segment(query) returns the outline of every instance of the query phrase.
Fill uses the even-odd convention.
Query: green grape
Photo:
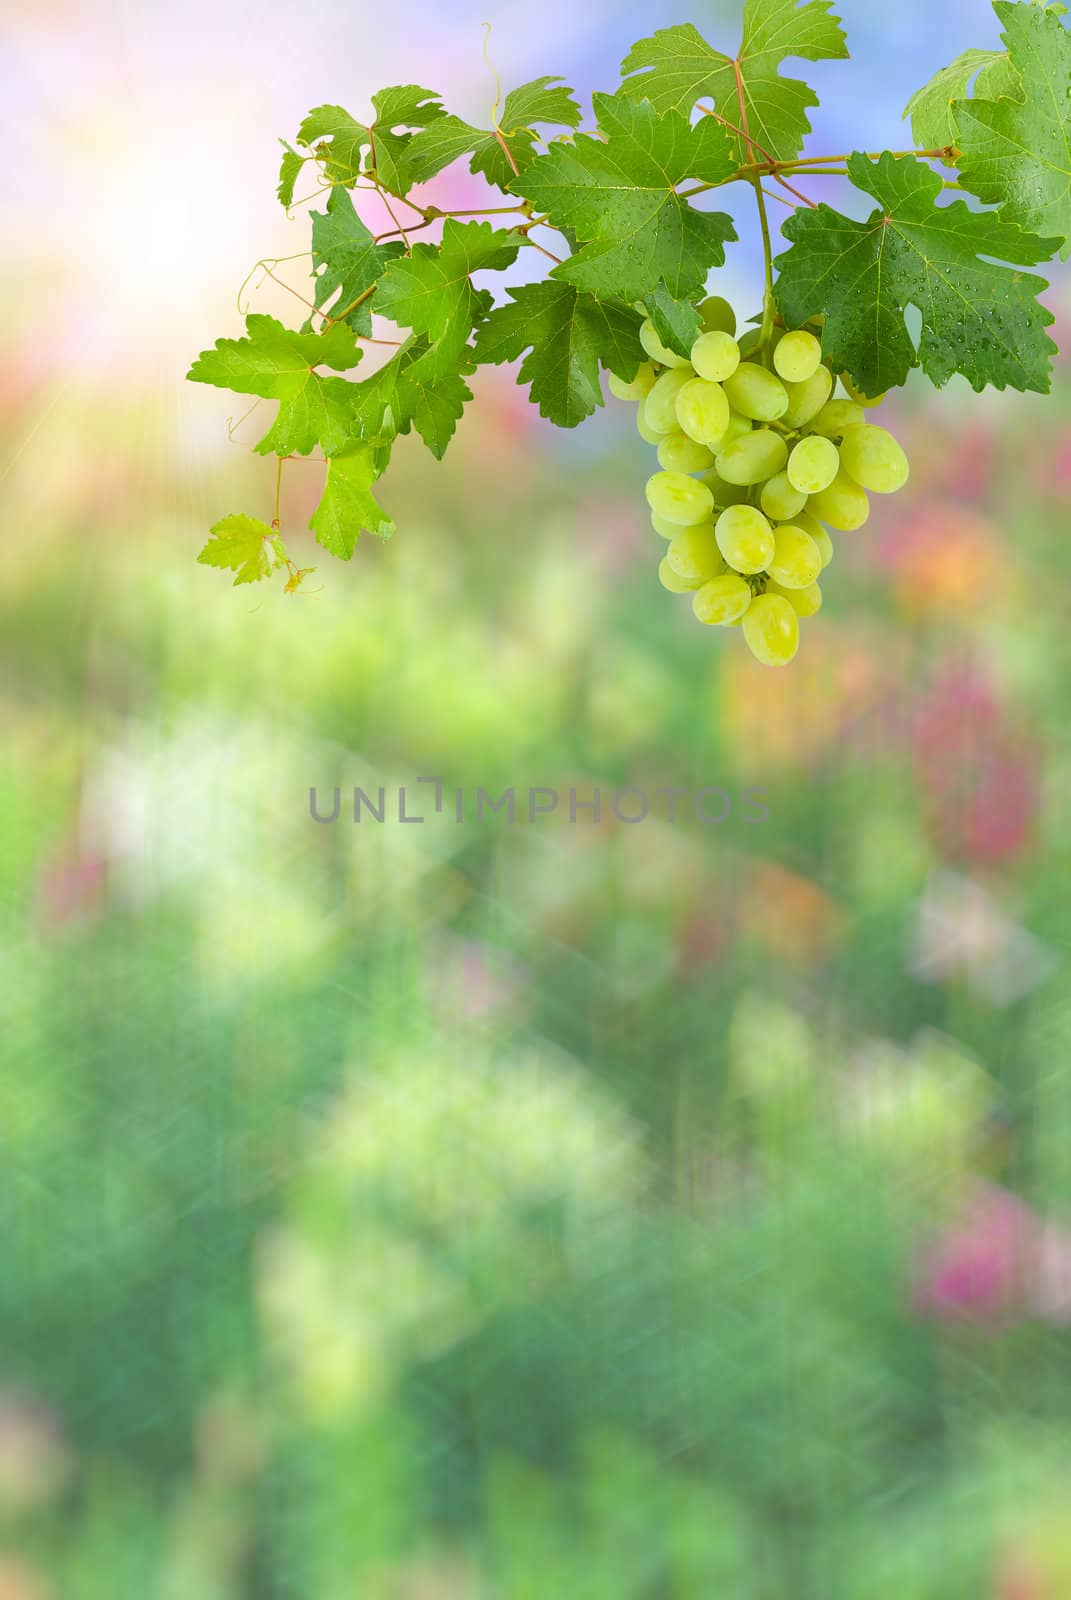
[[[702,482],[710,488],[714,498],[715,506],[722,508],[747,501],[749,493],[749,486],[732,484],[723,479],[717,471],[716,466],[699,474]]]
[[[906,454],[896,439],[885,429],[870,424],[852,425],[845,430],[841,447],[841,456],[845,469],[865,489],[881,494],[897,492],[907,482],[910,470]]]
[[[713,509],[713,496],[708,486],[680,472],[662,471],[649,478],[646,487],[646,496],[651,510],[667,521],[686,527],[709,520]]]
[[[786,471],[781,471],[764,483],[760,495],[760,504],[764,513],[774,521],[790,521],[803,510],[807,502],[807,495],[794,488]]]
[[[758,510],[750,505],[742,504],[726,508],[718,518],[715,528],[717,544],[728,565],[738,572],[748,575],[763,571],[774,554],[775,545],[774,532],[767,518]]]
[[[660,536],[668,541],[674,539],[681,531],[680,525],[669,521],[655,513],[651,513],[651,522],[653,530]]]
[[[648,444],[657,446],[669,435],[651,427],[646,416],[646,401],[641,401],[638,406],[636,416],[637,429],[640,435]]]
[[[702,326],[705,331],[717,331],[724,332],[732,336],[736,334],[737,320],[733,308],[724,298],[715,295],[705,299],[699,307],[699,314]]]
[[[822,569],[821,555],[813,538],[796,524],[784,524],[774,530],[774,553],[766,568],[771,578],[782,587],[788,589],[802,589],[815,581]]]
[[[773,362],[777,374],[788,383],[804,383],[815,374],[821,363],[821,344],[813,335],[803,330],[787,332],[774,351]]]
[[[681,431],[665,437],[658,446],[658,463],[663,469],[691,474],[710,468],[714,463],[714,455],[710,450]]]
[[[702,379],[720,383],[733,375],[740,363],[740,350],[734,338],[728,333],[716,330],[702,333],[691,348],[691,364]]]
[[[768,422],[780,419],[788,408],[788,394],[780,378],[753,362],[743,362],[725,384],[725,391],[732,407],[743,415],[759,421]]]
[[[845,428],[865,421],[865,411],[855,401],[841,399],[835,399],[827,402],[809,423],[810,431],[836,441],[842,436]]]
[[[680,426],[676,412],[676,399],[682,388],[695,377],[690,365],[662,373],[641,405],[648,426],[662,435],[678,431]]]
[[[833,558],[834,552],[833,542],[827,529],[814,518],[805,513],[801,513],[791,520],[809,534],[819,551],[823,569],[829,565]]]
[[[690,362],[663,344],[656,331],[653,323],[649,317],[643,323],[639,332],[640,342],[647,354],[657,363],[669,369],[690,367]]]
[[[794,608],[784,596],[767,592],[754,598],[743,619],[743,629],[745,640],[757,660],[766,665],[784,665],[789,663],[797,652],[799,641],[799,619]]]
[[[679,427],[696,442],[713,447],[719,446],[728,427],[730,416],[729,403],[721,386],[700,378],[693,378],[680,389],[676,397],[676,416]]]
[[[658,568],[658,578],[663,587],[672,593],[681,594],[693,591],[700,586],[700,582],[689,582],[680,577],[670,565],[667,556],[662,559]]]
[[[738,438],[753,431],[753,424],[751,420],[734,411],[730,410],[729,423],[724,436],[720,443],[719,448],[724,448]]]
[[[840,468],[840,457],[836,444],[820,435],[809,435],[795,445],[789,458],[787,472],[790,481],[795,488],[807,495],[819,493],[833,482]]]
[[[708,625],[729,625],[741,619],[751,603],[752,595],[750,586],[744,578],[734,573],[722,573],[704,584],[695,594],[693,600],[693,609],[698,621]]]
[[[865,490],[842,469],[827,489],[809,498],[808,511],[837,531],[854,531],[866,524],[869,514],[869,503]]]
[[[847,373],[840,373],[840,380],[847,394],[851,400],[866,409],[876,408],[885,399],[885,393],[872,397],[866,395],[856,387]]]
[[[762,482],[780,472],[785,466],[788,456],[788,448],[783,436],[765,428],[745,433],[722,448],[717,455],[716,466],[721,477],[731,483],[752,485]]]
[[[666,558],[672,570],[692,586],[707,582],[725,570],[725,565],[716,541],[713,526],[709,522],[680,530],[668,547]]]
[[[766,592],[781,595],[793,608],[801,619],[812,617],[822,608],[822,592],[818,583],[814,582],[803,588],[791,589],[783,587],[775,582],[768,583]]]
[[[619,400],[626,402],[638,402],[645,398],[657,379],[656,368],[649,362],[640,366],[634,379],[628,383],[611,371],[608,376],[608,386],[612,395]]]
[[[793,430],[804,427],[820,412],[832,392],[834,379],[828,368],[821,364],[810,378],[800,383],[790,383],[786,385],[789,398],[789,404],[781,421]]]

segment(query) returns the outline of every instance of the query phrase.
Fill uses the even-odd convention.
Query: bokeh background
[[[1068,1001],[1071,374],[1060,366],[1052,399],[910,387],[891,410],[915,462],[911,487],[846,537],[793,670],[765,672],[659,588],[641,489],[651,461],[622,406],[567,436],[542,424],[507,370],[488,371],[444,465],[403,444],[383,495],[400,531],[337,565],[302,534],[323,468],[294,462],[284,476],[284,529],[296,557],[319,570],[297,597],[231,587],[194,561],[211,522],[232,509],[270,517],[273,471],[226,433],[240,402],[182,381],[192,354],[240,328],[235,294],[255,259],[306,250],[308,229],[274,201],[278,147],[310,106],[337,100],[358,114],[383,83],[425,81],[474,118],[492,101],[481,23],[506,86],[546,72],[605,88],[634,38],[681,19],[731,45],[736,6],[447,4],[36,3],[4,6],[5,187],[0,398],[0,1595],[3,1600],[545,1600],[1065,1600],[1071,1593],[1071,1008]],[[431,772],[453,787],[761,787],[769,820],[543,821],[316,826],[308,788],[400,786]],[[908,95],[961,48],[997,40],[983,0],[843,2],[853,61],[804,69],[823,95],[813,149],[899,148]],[[754,228],[716,284],[749,315],[760,298]],[[301,319],[287,291],[254,277],[244,303]],[[1067,282],[1058,271],[1050,304],[1067,327]],[[433,193],[459,204],[467,183],[447,177]],[[301,260],[279,271],[303,291]]]

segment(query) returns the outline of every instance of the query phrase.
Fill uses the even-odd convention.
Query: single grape
[[[684,368],[690,366],[690,362],[663,344],[656,331],[653,323],[649,317],[642,325],[639,334],[640,343],[651,359],[665,368]]]
[[[885,393],[872,397],[866,395],[855,385],[847,373],[840,373],[840,380],[847,394],[851,400],[866,409],[876,408],[885,399]]]
[[[790,521],[803,510],[807,502],[807,494],[798,491],[792,484],[786,471],[780,471],[763,484],[760,496],[760,504],[764,513],[774,521]]]
[[[781,420],[788,428],[797,429],[806,426],[821,410],[832,392],[834,379],[828,368],[821,364],[812,376],[803,382],[786,384],[790,403]]]
[[[835,441],[840,440],[846,427],[865,422],[865,411],[852,400],[834,399],[827,402],[809,423],[810,431]]]
[[[754,598],[743,619],[743,629],[745,640],[757,660],[766,665],[784,665],[791,661],[797,652],[799,641],[799,619],[794,608],[784,596],[767,592]]]
[[[661,537],[668,541],[673,539],[681,532],[680,524],[672,523],[652,511],[651,516],[652,529]]]
[[[730,417],[726,432],[718,448],[724,448],[736,439],[752,431],[754,426],[751,419],[743,417],[740,413],[730,410]]]
[[[766,592],[780,595],[787,600],[801,619],[812,617],[822,608],[822,592],[818,583],[814,582],[803,588],[791,589],[785,588],[774,582],[769,582]]]
[[[667,470],[682,472],[687,474],[700,472],[713,466],[715,458],[710,450],[682,432],[665,436],[658,446],[658,460],[661,467]]]
[[[827,489],[809,498],[808,511],[837,531],[854,531],[866,524],[869,514],[869,501],[863,488],[842,469]]]
[[[715,538],[713,525],[708,522],[680,530],[667,549],[666,557],[672,569],[681,577],[690,583],[704,583],[725,571],[725,564]]]
[[[822,353],[820,341],[803,329],[786,333],[774,351],[773,362],[777,374],[788,383],[802,383],[810,379],[820,366]]]
[[[659,445],[668,434],[651,427],[646,416],[646,401],[641,401],[638,406],[636,416],[637,430],[644,441],[651,445]]]
[[[700,480],[711,489],[716,507],[723,508],[746,501],[750,492],[748,486],[732,484],[721,478],[715,466],[699,474]]]
[[[710,489],[704,484],[680,472],[662,471],[649,478],[646,487],[647,500],[651,510],[667,521],[686,527],[709,520],[713,509],[713,497]]]
[[[709,381],[720,383],[733,375],[740,363],[740,350],[734,338],[728,333],[716,330],[702,333],[691,349],[691,363],[700,377]]]
[[[612,395],[619,400],[626,402],[638,402],[645,398],[657,379],[657,373],[654,365],[648,362],[640,366],[633,381],[625,381],[610,371],[608,378],[608,386]]]
[[[701,444],[713,447],[719,446],[729,425],[730,415],[729,403],[721,386],[700,377],[691,379],[677,392],[675,404],[678,425],[690,438]]]
[[[768,422],[780,419],[788,408],[788,395],[783,383],[776,375],[755,363],[743,362],[725,383],[725,391],[732,407],[743,415],[759,421]]]
[[[832,540],[826,528],[805,510],[789,520],[810,535],[818,549],[821,557],[823,570],[833,560],[834,548]]]
[[[744,578],[734,573],[722,573],[704,584],[695,594],[693,600],[693,609],[698,621],[708,625],[729,625],[741,619],[751,603],[752,595],[750,587]]]
[[[787,475],[794,488],[809,496],[820,492],[832,483],[840,467],[840,457],[836,444],[820,435],[810,435],[801,440],[793,449],[788,462]]]
[[[667,556],[662,559],[658,568],[658,578],[663,587],[672,593],[679,594],[690,592],[699,587],[699,582],[689,582],[680,577],[670,565]]]
[[[764,428],[745,433],[722,448],[717,454],[716,467],[721,477],[732,484],[752,485],[762,482],[780,472],[785,466],[788,456],[788,449],[785,439],[779,434]]]
[[[678,368],[662,373],[641,405],[648,427],[663,435],[678,431],[680,426],[676,415],[676,399],[682,388],[695,377],[689,363],[688,367]]]
[[[908,479],[910,470],[907,456],[898,442],[887,430],[872,424],[852,425],[845,430],[841,447],[841,456],[845,469],[865,489],[878,493],[893,493],[902,488]]]
[[[719,515],[715,527],[716,538],[719,549],[731,568],[746,575],[764,571],[775,550],[774,532],[767,518],[757,508],[744,504],[728,507]]]
[[[774,555],[767,564],[768,575],[785,589],[802,589],[815,581],[822,569],[821,555],[813,539],[797,525],[785,524],[774,529]]]
[[[724,332],[732,336],[736,333],[737,322],[735,313],[731,305],[723,298],[717,295],[706,298],[699,307],[699,316],[704,330]]]

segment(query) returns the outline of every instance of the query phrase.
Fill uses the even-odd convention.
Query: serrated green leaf
[[[743,19],[743,38],[736,60],[711,46],[692,25],[670,27],[636,43],[623,64],[623,93],[652,101],[657,111],[678,110],[687,115],[699,100],[711,99],[715,111],[738,128],[745,128],[755,142],[779,161],[796,158],[810,129],[808,110],[820,102],[807,83],[781,76],[780,67],[787,58],[798,57],[813,61],[846,58],[848,53],[839,18],[830,14],[832,0],[746,0]],[[733,136],[733,152],[739,164],[756,158],[745,144]]]
[[[645,302],[648,314],[662,343],[683,357],[689,357],[692,347],[699,335],[701,324],[698,310],[691,301],[674,299],[661,283]]]
[[[354,368],[362,358],[352,329],[340,322],[321,334],[292,331],[271,317],[255,313],[246,318],[247,338],[221,341],[198,357],[188,373],[189,380],[280,401],[276,422],[255,448],[260,454],[309,454],[318,443],[328,455],[343,447],[352,432],[350,401],[352,386],[344,379],[321,376],[315,369],[324,366],[340,372]]]
[[[289,209],[293,202],[295,186],[307,158],[303,157],[283,141],[279,142],[283,144],[284,153],[281,160],[277,195],[284,208]]]
[[[396,525],[377,503],[370,490],[380,475],[380,465],[373,450],[367,446],[360,446],[330,459],[322,497],[309,522],[319,544],[343,561],[351,559],[359,533],[364,529],[383,538],[391,537]]]
[[[491,299],[486,292],[474,288],[470,276],[478,270],[506,268],[516,260],[520,239],[485,222],[460,223],[452,218],[445,223],[440,245],[416,244],[409,256],[393,260],[382,275],[376,297],[376,310],[417,334],[427,335],[447,368],[453,363]]]
[[[337,313],[349,306],[376,282],[389,262],[403,252],[404,247],[396,241],[378,245],[356,211],[349,193],[345,188],[334,188],[328,200],[326,213],[312,212],[312,254],[315,277],[314,299],[318,309],[325,310],[333,303]],[[371,335],[372,327],[370,300],[365,300],[348,313],[345,320],[358,335]]]
[[[582,119],[582,113],[573,96],[573,92],[560,77],[544,76],[529,82],[511,91],[506,96],[500,121],[503,131],[508,134],[537,125],[548,125],[578,127]]]
[[[600,364],[630,381],[645,357],[637,335],[642,319],[629,305],[611,300],[600,300],[569,285],[548,280],[508,291],[514,303],[496,307],[480,328],[475,347],[479,362],[495,364],[516,358],[530,350],[520,369],[517,382],[530,384],[531,397],[544,417],[561,427],[573,428],[604,402],[599,377]]]
[[[234,586],[260,581],[270,576],[287,558],[281,538],[270,526],[259,520],[245,515],[230,515],[211,527],[209,540],[197,557],[198,563],[235,571]]]
[[[354,119],[344,108],[333,105],[324,105],[309,112],[298,131],[297,142],[309,149],[324,163],[325,174],[331,181],[351,185],[361,173],[363,152],[369,146],[369,129]]]
[[[634,301],[645,299],[663,280],[670,295],[680,299],[700,289],[711,266],[724,264],[724,243],[737,238],[731,219],[723,213],[698,211],[674,191],[685,177],[718,184],[731,176],[736,166],[727,136],[712,118],[693,128],[678,111],[659,115],[648,102],[595,94],[594,105],[605,139],[579,134],[573,145],[557,145],[536,160],[511,186],[558,224],[573,228],[583,247],[552,274],[597,295]]]
[[[981,69],[1001,59],[999,52],[968,48],[948,66],[938,71],[910,100],[903,114],[905,119],[910,119],[915,143],[920,149],[939,149],[955,144],[956,131],[952,103],[963,98],[971,81]]]
[[[427,130],[447,115],[436,92],[415,85],[391,87],[372,96],[376,116],[371,128],[371,165],[381,183],[393,194],[404,197],[418,179],[410,168],[411,147],[420,130]]]
[[[1063,240],[1062,255],[1069,254],[1071,235],[1071,35],[1053,10],[996,0],[994,9],[1004,28],[1002,37],[1022,85],[1022,98],[991,100],[975,97],[955,105],[960,185],[986,203],[1000,204],[1002,217],[1030,230]]]
[[[1046,392],[1050,382],[1049,363],[1055,347],[1044,331],[1055,319],[1036,299],[1046,280],[982,258],[1024,266],[1048,259],[1055,246],[990,213],[971,211],[963,201],[938,207],[942,179],[919,160],[884,154],[875,164],[858,152],[848,159],[848,172],[853,184],[879,202],[866,222],[854,221],[825,206],[795,212],[782,227],[793,247],[778,258],[777,299],[788,325],[798,327],[814,314],[824,313],[823,348],[836,368],[846,369],[865,393],[873,395],[903,383],[916,361],[938,387],[959,372],[978,390],[988,385]],[[903,320],[908,304],[922,312],[922,334],[917,354]]]
[[[413,183],[422,183],[463,155],[471,153],[470,170],[506,190],[517,172],[524,169],[534,159],[536,139],[534,124],[576,127],[582,116],[569,88],[560,86],[560,79],[544,77],[522,86],[506,95],[498,137],[493,130],[480,130],[453,116],[447,116],[413,137],[405,158]]]
[[[352,386],[352,407],[357,433],[372,443],[389,443],[397,434],[407,435],[414,426],[435,458],[442,459],[466,404],[473,396],[463,379],[475,366],[471,349],[463,346],[452,369],[444,369],[441,352],[430,351],[426,337],[413,338],[371,378]]]

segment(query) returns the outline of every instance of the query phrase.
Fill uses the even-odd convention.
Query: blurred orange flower
[[[758,941],[772,954],[800,966],[814,965],[826,959],[844,934],[847,922],[845,911],[819,884],[773,862],[757,861],[745,872],[738,912],[741,933]]]
[[[892,591],[899,608],[910,617],[917,618],[984,607],[988,612],[1015,588],[1015,571],[1009,560],[1008,546],[988,519],[975,511],[952,502],[916,500],[910,511],[910,518],[891,527],[878,546],[879,563],[892,577]]]

